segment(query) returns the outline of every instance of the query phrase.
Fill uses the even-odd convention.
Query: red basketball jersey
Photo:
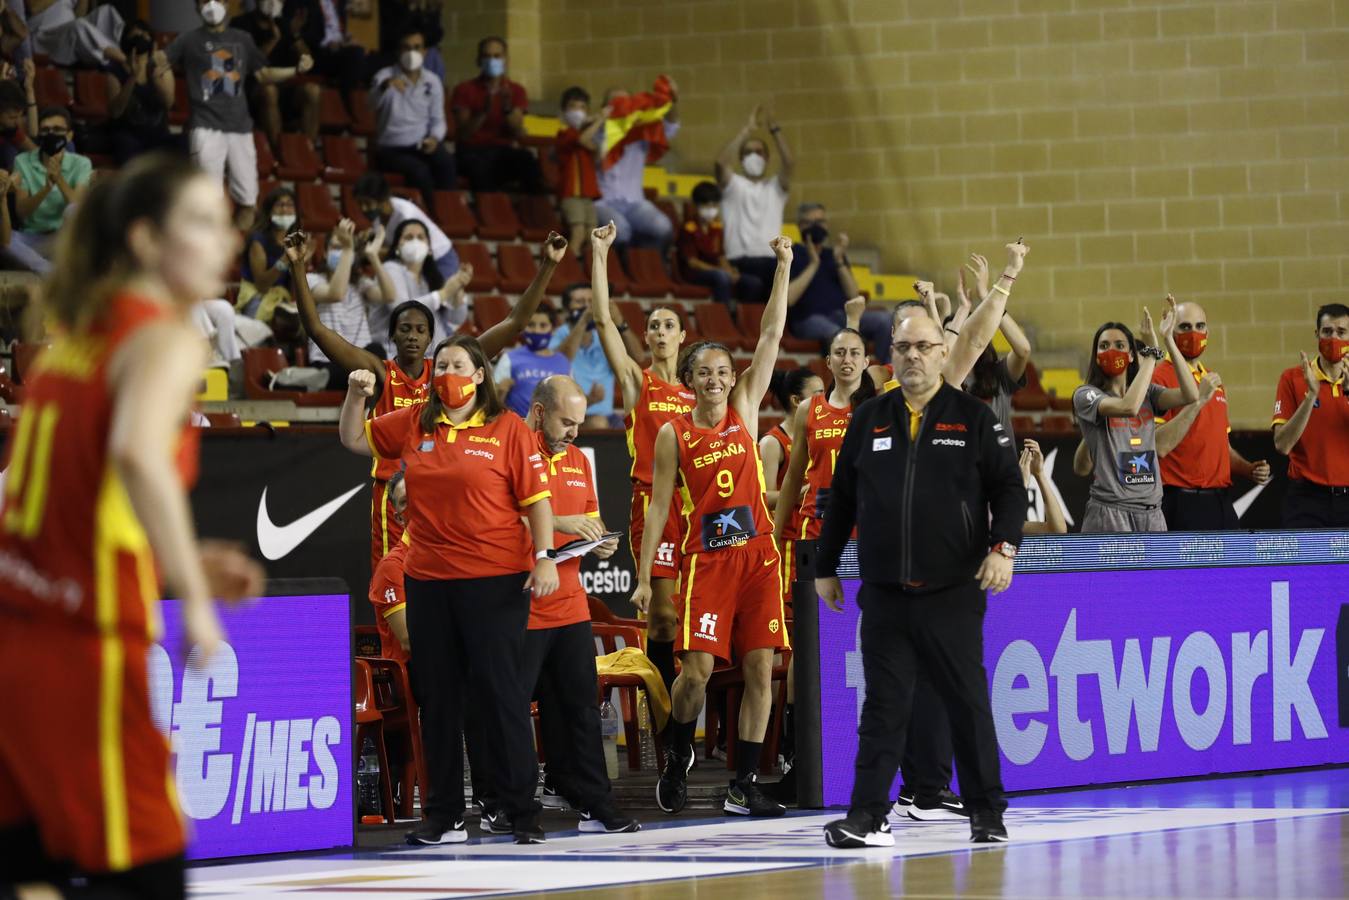
[[[679,385],[669,383],[655,376],[649,368],[643,371],[640,396],[634,407],[627,412],[625,421],[628,449],[632,459],[631,478],[635,484],[649,488],[653,477],[654,452],[656,437],[662,425],[692,410],[695,398],[691,392]]]
[[[695,553],[745,545],[753,541],[772,541],[772,519],[764,498],[765,487],[762,466],[755,439],[733,407],[717,428],[701,429],[693,423],[692,413],[683,414],[674,421],[678,450],[678,495],[681,501],[683,553]]]
[[[432,360],[425,360],[420,377],[414,379],[407,376],[394,360],[385,360],[385,373],[384,386],[369,417],[374,418],[397,409],[422,404],[428,400],[428,388],[433,367]],[[387,482],[400,468],[400,460],[376,459],[372,465],[372,476],[378,480]]]
[[[805,435],[809,462],[805,473],[806,492],[798,509],[798,529],[795,535],[803,540],[813,540],[818,538],[827,504],[836,460],[853,411],[850,403],[846,409],[837,409],[828,403],[824,395],[810,399],[805,424]]]

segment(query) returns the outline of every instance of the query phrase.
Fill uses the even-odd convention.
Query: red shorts
[[[371,572],[373,573],[379,563],[397,543],[401,538],[404,528],[397,520],[392,502],[389,497],[388,482],[375,479],[372,486],[371,517]]]
[[[34,824],[49,855],[92,873],[116,872],[184,853],[185,835],[169,765],[169,743],[152,721],[147,671],[148,640],[118,635],[108,637],[6,618],[0,620],[0,684],[5,684],[6,724],[0,731],[0,827]]]
[[[765,648],[778,649],[790,646],[786,632],[781,577],[782,561],[770,537],[741,546],[689,554],[683,558],[676,603],[681,605],[681,625],[675,651],[707,652],[726,662],[741,658],[750,651]]]
[[[680,540],[680,506],[677,498],[672,497],[671,507],[652,567],[652,578],[678,579],[680,572],[680,554],[678,549]],[[646,513],[651,497],[650,487],[634,484],[631,504],[629,524],[630,547],[634,561],[638,561],[643,538]]]

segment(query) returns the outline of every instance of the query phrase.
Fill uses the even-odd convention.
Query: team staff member
[[[923,315],[905,320],[895,332],[892,357],[901,387],[862,405],[853,416],[838,457],[828,507],[817,547],[817,592],[834,609],[841,609],[843,590],[836,573],[846,541],[856,526],[862,580],[860,637],[867,691],[861,718],[851,807],[847,817],[825,827],[826,842],[835,847],[891,846],[888,792],[904,752],[915,686],[920,674],[930,679],[947,708],[965,804],[970,810],[973,842],[1006,841],[1002,815],[1006,805],[1000,777],[998,749],[983,661],[983,623],[987,589],[997,593],[1007,588],[1028,505],[1012,444],[985,403],[944,383],[941,374],[947,355],[940,324]]]
[[[186,485],[196,477],[196,432],[186,427],[193,394],[207,360],[206,346],[188,318],[192,306],[221,292],[240,243],[218,183],[178,156],[151,155],[96,183],[67,224],[44,295],[46,318],[63,332],[35,365],[21,416],[7,447],[3,501],[0,505],[0,681],[6,688],[7,725],[0,729],[0,895],[183,898],[185,833],[169,770],[169,742],[152,721],[147,666],[150,644],[160,638],[158,574],[181,600],[186,642],[208,658],[224,636],[210,599],[259,595],[263,570],[233,548],[196,542]]]
[[[1273,433],[1276,450],[1289,457],[1289,486],[1284,499],[1283,524],[1288,528],[1349,527],[1349,424],[1349,306],[1336,303],[1323,306],[1317,312],[1318,355],[1311,361],[1302,352],[1300,365],[1284,370],[1279,383],[1274,410]]]
[[[668,308],[653,308],[647,319],[646,343],[653,359],[649,368],[644,369],[628,355],[623,339],[626,323],[616,324],[612,318],[606,262],[617,232],[613,221],[592,232],[592,316],[605,354],[619,384],[626,410],[625,425],[629,453],[633,460],[631,475],[633,487],[629,521],[630,550],[640,570],[642,564],[643,530],[652,495],[654,445],[658,431],[664,424],[693,409],[694,394],[678,382],[679,353],[685,335],[679,315]],[[648,628],[646,653],[661,673],[668,689],[675,680],[674,645],[678,622],[673,599],[679,568],[676,549],[680,541],[679,518],[671,513],[664,518],[664,531],[652,550],[653,596],[647,614]]]
[[[1210,371],[1200,359],[1210,341],[1206,311],[1196,302],[1183,302],[1176,307],[1175,343],[1199,389],[1199,401],[1170,411],[1157,418],[1156,444],[1163,482],[1162,510],[1169,530],[1231,530],[1240,526],[1228,493],[1234,473],[1265,485],[1271,478],[1267,461],[1248,462],[1229,442],[1230,427],[1227,396],[1218,373]],[[1178,362],[1174,357],[1157,364],[1151,381],[1165,388],[1178,388]]]
[[[740,660],[745,682],[736,749],[736,775],[722,807],[729,814],[758,817],[783,815],[785,808],[762,793],[756,775],[771,707],[771,675],[775,651],[788,646],[780,569],[781,561],[772,536],[771,517],[764,500],[765,483],[755,440],[759,408],[768,389],[785,326],[792,248],[790,240],[780,236],[771,243],[778,265],[751,365],[737,380],[730,352],[722,345],[705,341],[691,347],[680,362],[680,381],[697,396],[695,409],[662,426],[656,438],[654,473],[633,604],[646,611],[652,600],[652,562],[678,481],[683,523],[679,588],[682,611],[678,645],[682,669],[674,684],[666,766],[657,784],[657,803],[665,813],[678,813],[687,802],[687,773],[694,761],[693,736],[715,660]]]
[[[580,556],[559,564],[560,588],[547,596],[538,596],[531,609],[521,665],[521,680],[528,686],[538,685],[545,752],[548,759],[548,773],[559,794],[580,812],[581,832],[622,833],[640,830],[639,822],[616,809],[604,759],[599,713],[594,640],[587,594],[580,580]],[[573,378],[560,375],[541,380],[533,392],[526,424],[535,432],[538,449],[547,464],[557,546],[575,539],[597,540],[605,534],[589,460],[574,441],[586,417],[588,398]],[[597,558],[608,559],[618,548],[618,538],[612,538],[591,551]]]
[[[314,299],[304,278],[296,278],[295,295],[302,324],[312,340],[336,364],[349,371],[367,371],[375,374],[378,390],[370,416],[374,418],[404,407],[426,403],[432,370],[425,355],[436,329],[432,310],[414,299],[399,304],[390,312],[389,341],[395,348],[395,358],[383,360],[366,349],[354,346],[320,321]],[[513,308],[509,317],[486,330],[477,340],[490,360],[513,344],[541,302],[552,274],[565,255],[568,242],[558,234],[551,232],[544,242],[542,260],[537,274]],[[399,468],[397,459],[376,459],[372,465],[371,544],[372,571],[397,544],[402,532],[389,497],[389,480]],[[306,265],[312,249],[306,241],[287,253],[292,255],[292,267]]]
[[[426,402],[366,421],[363,407],[376,388],[373,372],[354,370],[338,424],[343,445],[357,454],[400,460],[405,469],[409,502],[407,523],[414,537],[405,566],[408,629],[412,637],[412,671],[419,701],[430,788],[424,802],[424,822],[407,835],[411,843],[456,843],[466,841],[462,784],[462,729],[465,687],[470,677],[481,702],[487,743],[499,757],[493,780],[499,791],[499,810],[509,817],[518,843],[542,842],[534,796],[536,768],[529,711],[529,688],[519,680],[518,666],[530,607],[529,588],[542,597],[558,588],[548,477],[534,438],[521,419],[503,408],[484,352],[474,337],[456,336],[441,342],[433,355],[432,393]]]
[[[410,644],[406,621],[406,607],[404,573],[410,541],[405,535],[375,567],[367,594],[376,614],[376,623],[381,645],[381,656],[407,663],[410,658]],[[397,523],[402,526],[407,505],[407,491],[403,473],[399,470],[389,481],[389,495]]]

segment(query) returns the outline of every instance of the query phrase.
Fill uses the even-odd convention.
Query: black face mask
[[[50,157],[60,153],[66,148],[67,142],[67,137],[62,134],[43,134],[38,136],[37,141],[39,148],[43,155]]]
[[[803,239],[816,244],[823,244],[827,238],[829,233],[827,228],[824,225],[816,223],[806,227],[801,230]]]
[[[13,138],[18,133],[18,126],[12,126],[10,127],[0,127],[0,137],[7,139]]]
[[[568,311],[568,318],[569,322],[574,323],[578,322],[584,313],[584,308],[576,307]]]
[[[124,39],[122,45],[123,52],[128,56],[135,54],[147,54],[151,52],[153,48],[153,42],[150,37],[142,34],[134,34]]]

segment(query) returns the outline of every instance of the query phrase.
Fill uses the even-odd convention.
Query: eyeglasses
[[[907,355],[911,349],[915,349],[920,355],[925,356],[929,354],[937,347],[942,345],[933,342],[921,341],[916,343],[904,342],[892,343],[893,352],[900,355]]]

